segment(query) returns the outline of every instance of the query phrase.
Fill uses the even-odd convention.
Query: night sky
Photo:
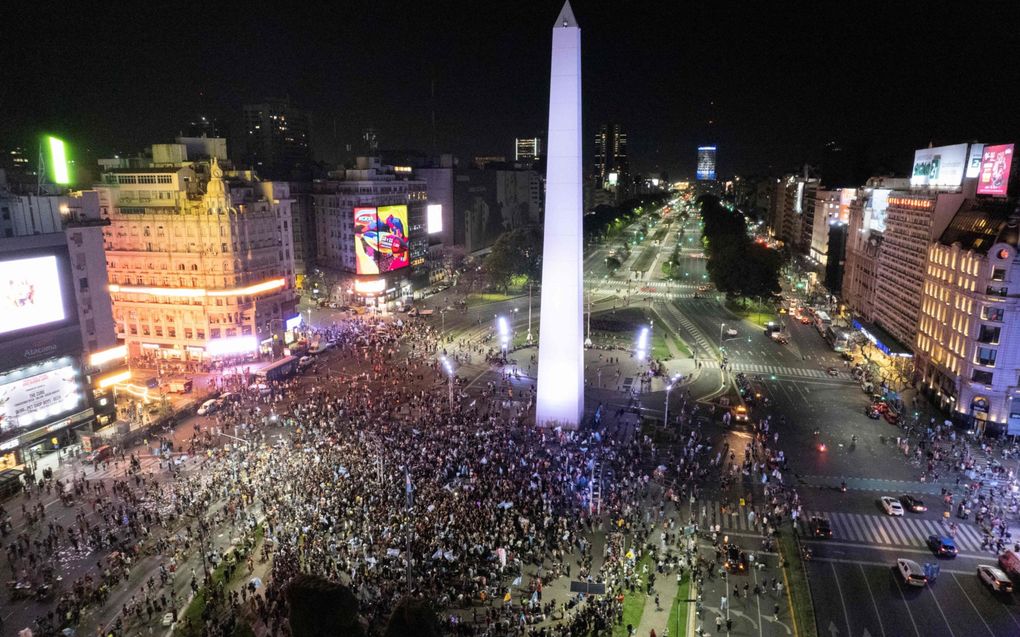
[[[378,128],[381,147],[431,150],[430,108],[436,111],[438,149],[462,157],[511,153],[514,136],[544,135],[547,113],[550,31],[561,0],[514,2],[175,3],[17,3],[18,10],[6,6],[0,52],[0,147],[24,142],[43,129],[60,132],[98,154],[137,152],[152,142],[169,141],[198,113],[239,121],[242,104],[270,96],[286,96],[315,115],[313,150],[317,158],[335,161],[365,126]],[[906,171],[914,147],[971,140],[990,142],[1014,141],[1020,128],[1019,3],[789,3],[578,0],[572,4],[583,34],[586,161],[591,164],[591,136],[600,121],[619,121],[629,134],[633,167],[647,174],[667,170],[673,179],[693,173],[697,144],[719,144],[719,174],[778,173],[815,159],[824,143],[833,139],[865,160],[870,170]]]

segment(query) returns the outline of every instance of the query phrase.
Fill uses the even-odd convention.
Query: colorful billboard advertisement
[[[1014,148],[1013,144],[985,146],[983,154],[977,188],[977,194],[1000,196],[1006,196],[1011,167],[1012,157]]]
[[[26,377],[15,372],[0,376],[0,430],[25,427],[37,423],[43,423],[52,418],[76,409],[83,404],[84,398],[79,389],[77,378],[79,373],[70,364]]]
[[[408,234],[408,213],[406,204],[374,208],[360,207],[354,209],[354,233],[356,265],[356,273],[360,275],[378,274],[397,270],[409,265]]]
[[[52,255],[0,261],[0,335],[27,328],[64,321],[66,317],[57,257]]]
[[[911,172],[910,183],[912,187],[955,188],[960,187],[966,171],[968,152],[968,143],[947,146],[915,150],[913,167]]]

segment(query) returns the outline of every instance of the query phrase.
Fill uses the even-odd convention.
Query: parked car
[[[897,569],[905,584],[913,586],[923,587],[927,585],[927,577],[918,563],[910,559],[899,558],[897,561]]]
[[[216,411],[219,407],[219,399],[213,399],[205,400],[196,411],[197,415],[201,416],[210,415]]]
[[[904,512],[903,508],[899,500],[893,497],[887,496],[883,496],[878,500],[886,514],[892,516],[903,516]]]
[[[992,591],[1002,593],[1011,593],[1013,589],[1012,582],[1005,572],[995,566],[987,565],[979,565],[977,568],[977,575],[982,582],[988,586]]]

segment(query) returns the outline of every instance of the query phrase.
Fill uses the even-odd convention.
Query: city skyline
[[[6,65],[0,72],[4,85],[17,88],[18,100],[6,100],[0,139],[7,145],[25,143],[44,131],[58,132],[95,155],[138,152],[151,139],[171,139],[199,115],[231,121],[231,135],[236,138],[244,104],[283,96],[312,113],[312,152],[329,163],[353,155],[363,128],[378,129],[380,148],[413,148],[451,152],[468,162],[474,155],[512,154],[514,138],[542,134],[548,75],[540,55],[548,41],[527,41],[558,8],[552,1],[543,7],[504,5],[482,15],[473,5],[454,3],[441,16],[426,14],[408,22],[405,5],[387,2],[353,14],[269,10],[255,14],[224,5],[204,8],[199,17],[156,10],[150,20],[160,28],[147,38],[134,38],[130,14],[113,5],[45,11],[22,16],[22,28],[3,44],[8,53],[33,52],[28,63]],[[990,13],[951,8],[938,22],[885,6],[878,21],[866,7],[813,9],[811,14],[740,8],[743,19],[724,21],[732,6],[676,8],[644,2],[625,11],[599,6],[585,7],[580,22],[588,34],[584,69],[591,95],[584,105],[585,140],[591,140],[599,124],[616,120],[629,132],[634,173],[694,176],[693,148],[709,142],[723,149],[718,174],[781,173],[805,162],[816,162],[827,142],[834,141],[870,172],[899,172],[909,159],[909,149],[959,141],[1005,138],[1019,125],[1006,93],[993,88],[1015,84],[1017,71],[1009,64],[996,65],[994,75],[978,72],[981,64],[1007,58],[1017,36],[1005,31],[1018,10],[1000,5]],[[903,78],[922,72],[955,79],[953,92],[938,82],[907,82]],[[76,32],[87,24],[92,42],[89,55],[76,55]],[[259,47],[229,44],[258,40]],[[618,42],[629,43],[621,56]]]

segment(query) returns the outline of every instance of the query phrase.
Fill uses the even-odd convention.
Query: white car
[[[730,337],[737,336],[739,332],[735,329],[731,328],[727,328],[725,331],[726,336],[732,336]]]
[[[218,409],[219,405],[218,399],[208,399],[198,408],[197,413],[200,417],[201,416],[209,415],[213,413]]]
[[[985,565],[979,565],[977,568],[977,575],[982,582],[988,586],[995,592],[1003,592],[1008,593],[1012,592],[1013,588],[1012,582],[1005,572],[995,566]]]
[[[904,516],[904,511],[902,505],[898,499],[887,496],[880,497],[880,503],[887,515],[894,516]]]
[[[897,568],[906,585],[921,587],[927,586],[927,577],[919,564],[912,560],[900,558],[897,561]]]

